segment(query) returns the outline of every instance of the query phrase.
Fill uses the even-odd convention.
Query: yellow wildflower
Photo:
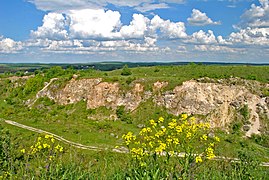
[[[190,117],[190,119],[192,122],[196,120],[194,116]]]
[[[164,143],[160,143],[159,148],[158,146],[155,150],[156,153],[161,153],[165,150],[167,145]]]
[[[51,135],[46,134],[45,137],[45,139],[53,138],[53,136]]]
[[[177,133],[181,133],[182,131],[182,127],[180,126],[176,126],[176,129]]]
[[[186,114],[182,114],[181,116],[182,120],[186,120],[188,117],[188,115]]]
[[[25,149],[21,149],[21,152],[24,153],[27,151]]]
[[[201,138],[201,140],[205,140],[206,141],[208,137],[208,136],[204,134]]]
[[[173,140],[170,138],[167,138],[166,140],[168,144],[172,144],[171,143]]]
[[[186,137],[189,138],[192,136],[192,133],[188,132],[187,133]]]
[[[206,128],[210,128],[210,124],[209,123],[205,123],[204,125]]]
[[[50,145],[46,143],[44,143],[43,146],[44,149],[47,148],[49,149],[50,147]]]
[[[215,157],[213,148],[209,147],[206,149],[206,153],[207,159],[211,159]]]
[[[180,144],[179,143],[179,139],[177,138],[173,138],[173,143],[176,145]]]
[[[160,117],[158,121],[158,123],[160,123],[164,122],[164,118],[162,117]]]
[[[203,161],[201,157],[202,156],[197,156],[195,159],[196,163],[201,163]]]
[[[143,128],[139,133],[141,135],[145,135],[143,134],[147,133],[147,128]]]
[[[152,119],[149,121],[152,126],[155,127],[157,126],[157,123]]]
[[[216,142],[220,142],[220,138],[216,136],[214,137],[216,138],[214,138]]]
[[[136,140],[136,136],[134,136],[132,132],[128,132],[125,136],[125,133],[122,137],[125,141],[126,145],[129,145],[132,140]]]
[[[168,128],[173,129],[177,126],[177,123],[172,121],[173,122],[168,123]]]

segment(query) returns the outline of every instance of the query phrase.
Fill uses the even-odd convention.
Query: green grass
[[[109,116],[116,113],[114,110],[102,107],[92,110],[86,110],[86,102],[81,101],[77,103],[64,106],[55,103],[47,98],[40,98],[31,109],[24,104],[28,99],[33,98],[38,91],[43,88],[44,82],[48,82],[50,78],[57,77],[60,79],[52,84],[62,88],[70,80],[73,74],[80,74],[79,79],[86,78],[103,78],[103,81],[110,82],[118,82],[124,92],[132,88],[132,82],[138,82],[144,85],[145,90],[152,90],[153,83],[157,81],[166,81],[170,83],[163,91],[171,90],[176,86],[181,84],[187,80],[205,77],[216,79],[221,78],[238,77],[251,80],[256,80],[262,83],[268,83],[269,79],[269,66],[249,66],[185,65],[183,66],[142,67],[136,68],[130,68],[132,74],[128,76],[121,76],[122,70],[107,71],[87,70],[80,71],[68,70],[62,70],[58,68],[54,68],[41,72],[33,78],[26,80],[21,79],[17,80],[16,84],[5,78],[0,79],[0,118],[17,121],[17,122],[51,132],[63,137],[68,140],[80,143],[86,145],[93,145],[101,147],[108,147],[112,148],[122,144],[121,135],[130,131],[137,133],[140,131],[137,125],[143,125],[150,119],[156,119],[162,116],[166,119],[175,117],[164,108],[156,106],[150,99],[145,102],[141,103],[137,109],[130,113],[131,123],[127,123],[120,120],[109,120]],[[71,148],[65,156],[66,161],[71,153],[77,164],[81,163],[83,168],[79,172],[84,173],[89,172],[91,176],[95,179],[99,176],[103,179],[113,179],[113,176],[124,177],[128,169],[127,160],[130,156],[109,152],[95,152]],[[229,134],[222,130],[217,130],[215,133],[221,138],[221,142],[218,148],[217,155],[231,157],[238,157],[239,151],[246,151],[258,160],[265,161],[269,161],[269,149],[267,145],[262,142],[267,138],[259,139],[259,137],[250,139],[242,137],[242,134],[235,132]],[[236,173],[238,170],[236,166],[225,162],[213,162],[202,166],[197,172],[197,177],[221,179],[225,176],[230,177],[239,177],[231,173]],[[11,133],[14,137],[15,147],[19,149],[24,146],[30,145],[37,137],[36,133],[12,126],[0,121],[0,125],[9,129]],[[265,128],[263,132],[268,129],[268,119],[262,117],[262,123]],[[69,164],[66,168],[75,171],[74,165]],[[267,89],[261,89],[264,95],[268,96]],[[261,174],[268,174],[268,169],[264,169]],[[247,115],[246,110],[242,109],[242,114]],[[208,169],[216,170],[215,174]],[[223,173],[226,167],[228,170]],[[105,170],[106,174],[102,174]]]
[[[35,107],[31,109],[25,108],[19,112],[6,116],[2,116],[3,118],[16,121],[17,122],[51,132],[64,137],[69,140],[76,142],[79,142],[85,145],[89,145],[108,146],[113,147],[121,142],[121,137],[125,132],[130,131],[137,131],[138,128],[133,124],[127,124],[121,121],[103,120],[91,120],[87,118],[92,114],[97,114],[104,115],[109,114],[110,110],[102,107],[93,111],[94,110],[85,110],[86,106],[85,102],[81,102],[65,106],[61,106],[56,104],[49,104],[48,99],[47,102],[42,101],[36,103],[38,104],[43,103],[48,106],[43,107],[43,109],[39,107]]]

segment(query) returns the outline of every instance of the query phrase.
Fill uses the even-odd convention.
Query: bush
[[[129,124],[132,124],[132,118],[130,114],[130,113],[125,111],[125,107],[123,106],[119,106],[116,111],[116,114],[117,116],[120,120]]]
[[[128,68],[128,65],[125,65],[122,70],[121,75],[126,76],[128,76],[132,74],[131,70]]]

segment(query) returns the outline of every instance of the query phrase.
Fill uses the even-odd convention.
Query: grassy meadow
[[[151,101],[144,102],[133,112],[121,112],[122,118],[114,121],[105,118],[116,111],[105,107],[86,110],[86,102],[80,102],[64,106],[55,103],[47,98],[41,98],[30,108],[24,104],[29,99],[35,97],[36,93],[44,87],[44,83],[55,77],[59,78],[58,82],[62,87],[72,78],[73,74],[78,74],[79,78],[103,78],[103,81],[120,83],[122,89],[130,89],[131,82],[136,81],[142,83],[146,90],[151,90],[153,83],[157,81],[166,81],[170,83],[165,90],[170,90],[188,80],[206,77],[214,79],[224,79],[235,77],[265,83],[269,83],[269,66],[232,65],[228,66],[214,65],[200,65],[191,63],[186,65],[176,66],[161,66],[126,68],[127,74],[124,74],[122,68],[110,71],[104,71],[92,69],[84,69],[78,70],[71,67],[64,69],[60,67],[52,67],[48,69],[36,70],[28,75],[35,75],[28,79],[19,79],[13,82],[9,77],[16,76],[16,72],[2,74],[0,81],[0,132],[0,179],[127,179],[264,179],[269,178],[269,167],[258,166],[262,162],[269,162],[269,135],[265,133],[248,138],[244,137],[243,132],[237,127],[238,123],[232,124],[228,133],[222,129],[192,131],[198,126],[196,122],[189,126],[179,141],[187,139],[187,132],[191,132],[194,140],[185,142],[184,150],[170,150],[177,152],[190,152],[185,157],[181,158],[167,154],[158,156],[158,152],[141,147],[135,144],[133,148],[141,148],[143,153],[149,152],[149,155],[144,157],[140,160],[141,156],[135,156],[131,153],[117,153],[112,151],[114,147],[129,149],[132,153],[132,149],[122,136],[130,132],[137,136],[136,144],[139,139],[145,139],[146,136],[138,136],[143,128],[138,128],[141,124],[149,127],[155,132],[149,121],[153,119],[157,122],[160,117],[164,118],[165,135],[166,139],[156,139],[164,142],[176,133],[169,132],[169,122],[173,119],[177,120],[178,126],[182,125],[182,117],[176,117],[166,112],[164,108],[155,106]],[[91,151],[76,148],[57,140],[53,142],[45,138],[45,134],[39,134],[6,124],[4,119],[15,121],[22,124],[48,131],[74,142],[109,149],[105,151]],[[221,140],[213,149],[215,158],[207,158],[208,150],[209,143],[201,146],[204,151],[200,152],[194,148],[202,136],[207,133],[208,142],[212,139],[208,134],[213,134]],[[43,148],[33,153],[31,146],[38,143],[39,136],[43,139],[50,147]],[[264,97],[269,96],[269,88],[257,89],[249,85],[250,90]],[[264,132],[268,131],[269,124],[268,119],[264,119],[265,127]],[[63,147],[63,151],[55,153],[58,144]],[[202,162],[196,162],[197,153],[201,154]],[[101,117],[99,119],[89,121],[88,116]],[[217,159],[217,157],[228,157],[233,159]],[[190,116],[185,123],[190,123]],[[167,148],[173,146],[166,143]],[[179,163],[184,159],[184,163]]]

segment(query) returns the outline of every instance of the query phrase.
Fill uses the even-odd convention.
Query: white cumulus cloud
[[[155,15],[151,20],[150,25],[151,23],[150,27],[151,31],[155,32],[158,30],[160,30],[163,35],[164,36],[168,38],[185,38],[187,37],[185,25],[183,22],[172,22],[169,20],[164,20],[157,15]]]
[[[232,32],[228,38],[227,41],[228,41],[235,45],[239,46],[246,45],[254,47],[263,46],[269,46],[269,0],[259,0],[260,5],[258,5],[252,4],[250,8],[251,9],[246,10],[241,17],[241,22],[237,25],[235,26],[238,31],[239,32]]]
[[[61,39],[66,39],[68,36],[67,30],[65,29],[66,25],[66,21],[65,17],[61,14],[57,13],[49,13],[43,17],[43,25],[39,27],[38,28],[36,31],[31,31],[31,33],[32,37],[37,38],[42,38]]]
[[[8,38],[4,38],[3,36],[0,36],[0,53],[14,53],[18,52],[18,51],[23,49],[23,45],[22,42],[19,41],[17,42],[12,39]]]
[[[247,27],[249,28],[242,29],[238,32],[235,32],[231,33],[228,40],[234,44],[243,44],[261,46],[269,46],[269,28],[253,28]]]
[[[199,30],[198,32],[194,32],[186,41],[187,42],[197,44],[216,44],[217,42],[217,40],[213,32],[214,31],[208,30],[208,32],[204,32],[203,30]],[[221,37],[220,38],[221,40]]]
[[[194,9],[192,11],[191,17],[190,17],[187,19],[189,24],[193,26],[197,26],[214,25],[219,25],[221,24],[220,21],[216,22],[217,21],[212,21],[212,19],[207,16],[206,13],[201,12],[200,10]]]
[[[70,36],[74,38],[112,38],[118,36],[116,32],[119,27],[121,26],[120,17],[121,16],[119,12],[115,11],[110,11],[112,10],[105,11],[101,9],[97,10],[88,9],[84,9],[82,10],[74,10],[70,11],[67,15],[70,19],[70,23],[69,27],[70,31]]]
[[[254,4],[251,5],[251,8],[244,12],[244,13],[241,17],[241,21],[238,26],[240,27],[238,28],[255,27],[269,27],[269,0],[259,0],[260,4],[261,5],[257,6]]]
[[[148,27],[149,19],[145,17],[141,14],[135,14],[133,15],[133,19],[130,23],[130,25],[121,27],[120,32],[121,36],[127,38],[143,38],[145,33],[148,29]]]

